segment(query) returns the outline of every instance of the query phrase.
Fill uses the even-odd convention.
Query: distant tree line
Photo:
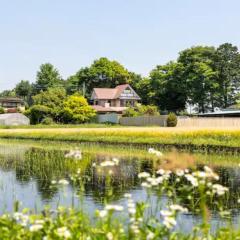
[[[229,43],[225,43],[216,48],[209,46],[195,46],[180,52],[176,61],[171,61],[164,65],[157,65],[150,73],[148,77],[143,77],[139,74],[129,71],[117,61],[112,61],[106,58],[101,58],[93,62],[90,66],[81,68],[78,72],[64,80],[56,69],[51,63],[42,64],[36,75],[36,80],[33,84],[26,80],[20,81],[13,90],[7,90],[0,93],[0,96],[18,96],[23,98],[30,107],[33,105],[39,105],[41,94],[46,91],[54,98],[53,90],[51,89],[56,89],[59,100],[65,98],[61,95],[67,96],[77,94],[84,96],[89,102],[91,94],[94,87],[114,87],[120,84],[129,83],[136,91],[142,99],[142,103],[148,105],[157,105],[159,109],[178,113],[185,110],[187,105],[192,105],[200,112],[213,111],[216,107],[221,108],[225,108],[234,104],[238,103],[240,86],[240,54],[237,47]],[[56,113],[52,113],[53,118],[59,119]],[[63,109],[57,102],[57,107]],[[54,102],[54,99],[48,101]]]

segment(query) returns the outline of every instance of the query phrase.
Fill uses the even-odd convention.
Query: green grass
[[[128,144],[143,146],[157,146],[164,145],[173,146],[179,148],[183,147],[209,150],[207,149],[226,149],[226,151],[239,149],[240,143],[240,130],[234,129],[230,130],[224,129],[189,129],[167,128],[152,127],[150,128],[139,128],[135,127],[123,128],[119,128],[115,127],[111,128],[94,128],[96,127],[88,128],[55,128],[41,129],[0,129],[0,138],[17,139],[45,140],[54,141],[88,142],[93,143],[115,144],[130,145]]]

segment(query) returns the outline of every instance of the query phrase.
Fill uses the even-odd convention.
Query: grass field
[[[0,138],[15,139],[47,140],[52,141],[62,141],[85,142],[91,142],[111,144],[128,144],[139,145],[166,145],[178,147],[185,146],[208,149],[209,148],[229,148],[240,149],[240,129],[202,129],[180,128],[140,127],[130,127],[124,128],[120,127],[100,128],[93,128],[54,128],[32,129],[0,129]]]

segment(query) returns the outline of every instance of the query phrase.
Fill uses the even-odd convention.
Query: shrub
[[[46,125],[50,125],[54,124],[54,122],[52,118],[50,117],[46,117],[42,119],[41,124]]]
[[[173,113],[169,113],[167,119],[167,126],[170,127],[175,127],[177,124],[177,116]]]
[[[33,105],[31,108],[26,111],[25,110],[25,115],[29,117],[30,119],[31,124],[37,124],[41,123],[44,118],[48,117],[51,111],[51,109],[50,108],[43,105]]]
[[[0,107],[0,114],[4,114],[5,112],[4,108]]]
[[[148,115],[149,116],[153,116],[160,115],[158,110],[157,106],[151,105],[141,105],[139,104],[135,107],[130,107],[124,111],[123,116],[126,117],[132,117]]]
[[[130,107],[126,109],[123,113],[123,117],[135,117],[139,115],[139,113],[132,107]]]
[[[84,123],[91,120],[96,114],[95,110],[90,106],[89,106],[87,101],[83,96],[76,94],[70,96],[64,101],[63,106],[63,114],[65,122],[78,123]]]

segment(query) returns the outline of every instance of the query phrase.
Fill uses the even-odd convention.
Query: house
[[[29,117],[28,119],[25,115],[24,115],[20,113],[8,113],[4,114],[0,114],[0,125],[9,126],[27,125],[31,124],[30,123]]]
[[[18,108],[20,111],[24,111],[25,109],[24,101],[22,99],[15,97],[3,97],[1,98],[0,99],[0,107],[4,108],[6,112],[13,113],[14,113],[18,112]]]
[[[141,99],[138,95],[129,84],[122,84],[124,85],[119,85],[114,88],[94,88],[91,97],[92,102],[93,100],[93,105],[92,107],[96,110],[98,114],[115,113],[121,114],[126,109],[131,106],[135,106]]]

